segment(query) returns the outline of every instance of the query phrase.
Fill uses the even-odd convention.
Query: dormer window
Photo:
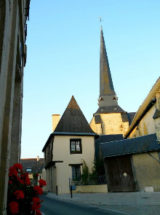
[[[70,152],[71,154],[75,154],[82,153],[82,148],[81,139],[70,139]]]

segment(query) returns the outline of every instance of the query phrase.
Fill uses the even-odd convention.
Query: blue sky
[[[99,17],[102,17],[102,22],[107,52],[115,90],[119,99],[119,105],[125,110],[129,112],[136,111],[147,95],[153,85],[160,75],[160,12],[160,0],[136,0],[132,1],[124,0],[82,0],[78,1],[72,0],[31,0],[30,19],[28,23],[27,48],[27,63],[24,73],[23,119],[22,128],[22,157],[26,158],[30,157],[43,156],[41,151],[49,135],[52,131],[52,127],[51,114],[58,113],[62,115],[72,95],[74,95],[89,123],[93,114],[98,108],[97,102],[99,94],[99,70],[100,28]]]

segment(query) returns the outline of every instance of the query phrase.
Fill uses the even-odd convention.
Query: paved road
[[[96,207],[92,207],[80,204],[76,204],[68,202],[62,201],[57,200],[49,198],[45,196],[42,196],[43,201],[44,200],[42,204],[41,211],[46,215],[82,215],[123,215],[120,213],[116,213],[111,211],[103,210],[100,209]]]

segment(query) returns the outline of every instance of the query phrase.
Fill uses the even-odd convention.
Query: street
[[[96,207],[92,207],[81,204],[75,204],[68,202],[61,201],[49,198],[43,195],[41,199],[43,200],[42,207],[41,206],[41,211],[46,215],[69,215],[73,214],[80,215],[105,215],[119,215],[122,213],[117,213],[110,211],[105,211],[100,209]]]

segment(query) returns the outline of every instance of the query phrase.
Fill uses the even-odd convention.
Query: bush
[[[85,161],[83,161],[82,171],[81,180],[82,184],[87,185],[89,181],[89,169]]]
[[[29,173],[23,172],[23,168],[21,164],[17,163],[10,167],[9,172],[8,192],[7,205],[7,214],[10,215],[16,214],[17,215],[33,215],[31,214],[37,215],[41,215],[40,209],[41,205],[41,201],[39,197],[43,192],[42,187],[46,185],[46,182],[42,179],[39,180],[39,185],[33,186],[30,181],[28,174]]]
[[[81,183],[84,185],[95,184],[99,184],[99,183],[101,184],[99,180],[99,178],[103,176],[105,179],[104,173],[105,175],[104,164],[102,159],[95,159],[94,162],[93,168],[91,173],[89,173],[89,169],[85,161],[83,161],[82,174],[81,179]]]

